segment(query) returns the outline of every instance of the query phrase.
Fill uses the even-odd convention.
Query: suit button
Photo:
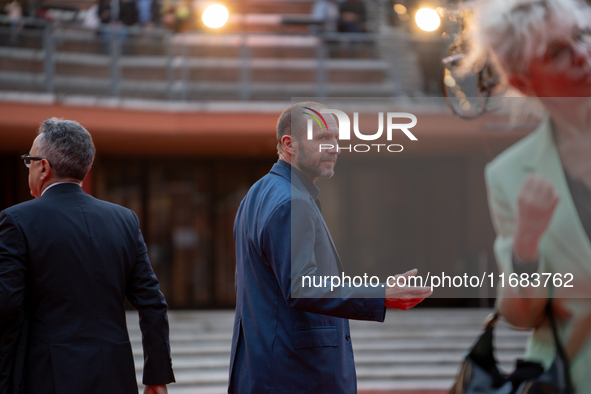
[[[351,337],[348,333],[346,336],[346,340],[349,341],[351,340]]]

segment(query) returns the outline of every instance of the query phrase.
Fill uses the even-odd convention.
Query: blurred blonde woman
[[[552,306],[558,327],[559,337],[569,356],[571,377],[577,393],[591,393],[591,299],[591,200],[591,43],[591,18],[587,4],[571,0],[491,0],[476,4],[470,30],[471,51],[465,59],[468,64],[478,68],[487,60],[495,65],[503,83],[521,95],[536,99],[545,109],[546,115],[535,131],[505,151],[486,167],[486,177],[490,209],[497,236],[494,247],[499,268],[505,273],[505,288],[500,288],[498,303],[500,312],[512,325],[534,329],[527,346],[527,358],[541,361],[547,369],[555,354],[551,331],[545,311],[548,299],[553,298]],[[507,279],[511,273],[523,274],[535,285],[537,276],[542,282],[536,286],[510,286]],[[553,278],[544,286],[543,273],[561,273],[563,281],[554,287]],[[568,289],[562,287],[570,277],[565,274],[572,274]]]

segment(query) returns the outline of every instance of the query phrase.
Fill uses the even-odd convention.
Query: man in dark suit
[[[324,115],[326,125],[313,124],[313,139],[306,139],[306,112],[312,114],[325,106],[310,102],[296,104],[285,110],[279,118],[277,130],[279,160],[268,174],[252,187],[240,205],[234,228],[237,255],[236,278],[237,303],[231,355],[229,393],[252,394],[278,393],[325,394],[356,393],[356,378],[348,319],[384,321],[386,307],[409,309],[431,294],[430,289],[422,287],[363,288],[341,287],[331,293],[330,288],[305,289],[300,285],[302,276],[319,277],[342,274],[342,266],[331,237],[322,216],[318,196],[319,190],[313,182],[318,178],[330,178],[333,174],[338,153],[338,148],[319,150],[320,144],[330,144],[337,148],[338,128],[333,115]],[[402,275],[416,275],[416,269]]]
[[[14,328],[20,324],[23,310],[28,324],[24,362],[24,390],[17,380],[14,392],[37,394],[73,394],[114,393],[129,394],[138,392],[132,352],[127,330],[124,303],[125,296],[139,312],[144,354],[144,375],[145,393],[167,393],[166,384],[174,381],[170,351],[167,306],[149,260],[137,217],[131,210],[96,199],[83,192],[81,185],[93,162],[95,151],[90,134],[77,122],[54,119],[44,121],[28,155],[22,156],[29,171],[29,187],[35,199],[12,207],[0,213],[0,329],[8,327],[9,336],[14,337]],[[18,352],[13,352],[12,358],[23,358]]]

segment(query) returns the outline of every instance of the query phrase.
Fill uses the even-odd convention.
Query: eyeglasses
[[[591,28],[586,28],[582,29],[577,29],[573,35],[571,40],[562,40],[554,42],[549,45],[543,58],[546,63],[552,63],[558,66],[563,67],[571,65],[573,61],[575,51],[574,46],[578,45],[587,51],[591,49]]]
[[[43,158],[39,157],[33,157],[28,154],[25,154],[20,157],[23,159],[24,163],[27,168],[31,168],[30,167],[32,161],[36,161],[43,160]],[[47,162],[50,164],[50,168],[52,166],[51,163]]]

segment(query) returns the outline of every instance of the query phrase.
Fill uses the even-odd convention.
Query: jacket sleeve
[[[24,236],[16,223],[9,213],[3,210],[0,214],[0,329],[6,325],[18,312],[23,306],[24,300],[27,252],[26,244]]]
[[[262,239],[262,248],[279,284],[283,297],[290,307],[304,311],[350,319],[383,321],[385,317],[385,287],[364,287],[358,288],[338,286],[331,290],[330,286],[317,288],[311,287],[304,288],[300,279],[304,276],[314,277],[318,275],[318,263],[314,252],[316,220],[322,219],[315,214],[311,201],[294,199],[278,206],[271,215],[263,230]]]
[[[498,286],[498,293],[497,306],[502,314],[511,324],[522,327],[532,327],[543,317],[545,305],[549,296],[548,289],[542,286],[535,288],[512,287],[508,285],[509,275],[514,274],[513,261],[513,235],[515,228],[516,202],[512,204],[509,197],[499,181],[494,167],[490,164],[486,168],[485,175],[489,207],[493,224],[497,235],[494,244],[494,251],[499,271],[505,273],[505,287]],[[548,265],[545,256],[540,252],[539,259],[539,272],[548,272]]]
[[[131,304],[138,310],[144,356],[143,385],[164,385],[175,381],[172,364],[169,340],[169,327],[167,313],[168,307],[163,295],[159,289],[159,282],[152,268],[148,255],[146,246],[138,224],[137,255],[133,270],[127,284],[126,295]]]

